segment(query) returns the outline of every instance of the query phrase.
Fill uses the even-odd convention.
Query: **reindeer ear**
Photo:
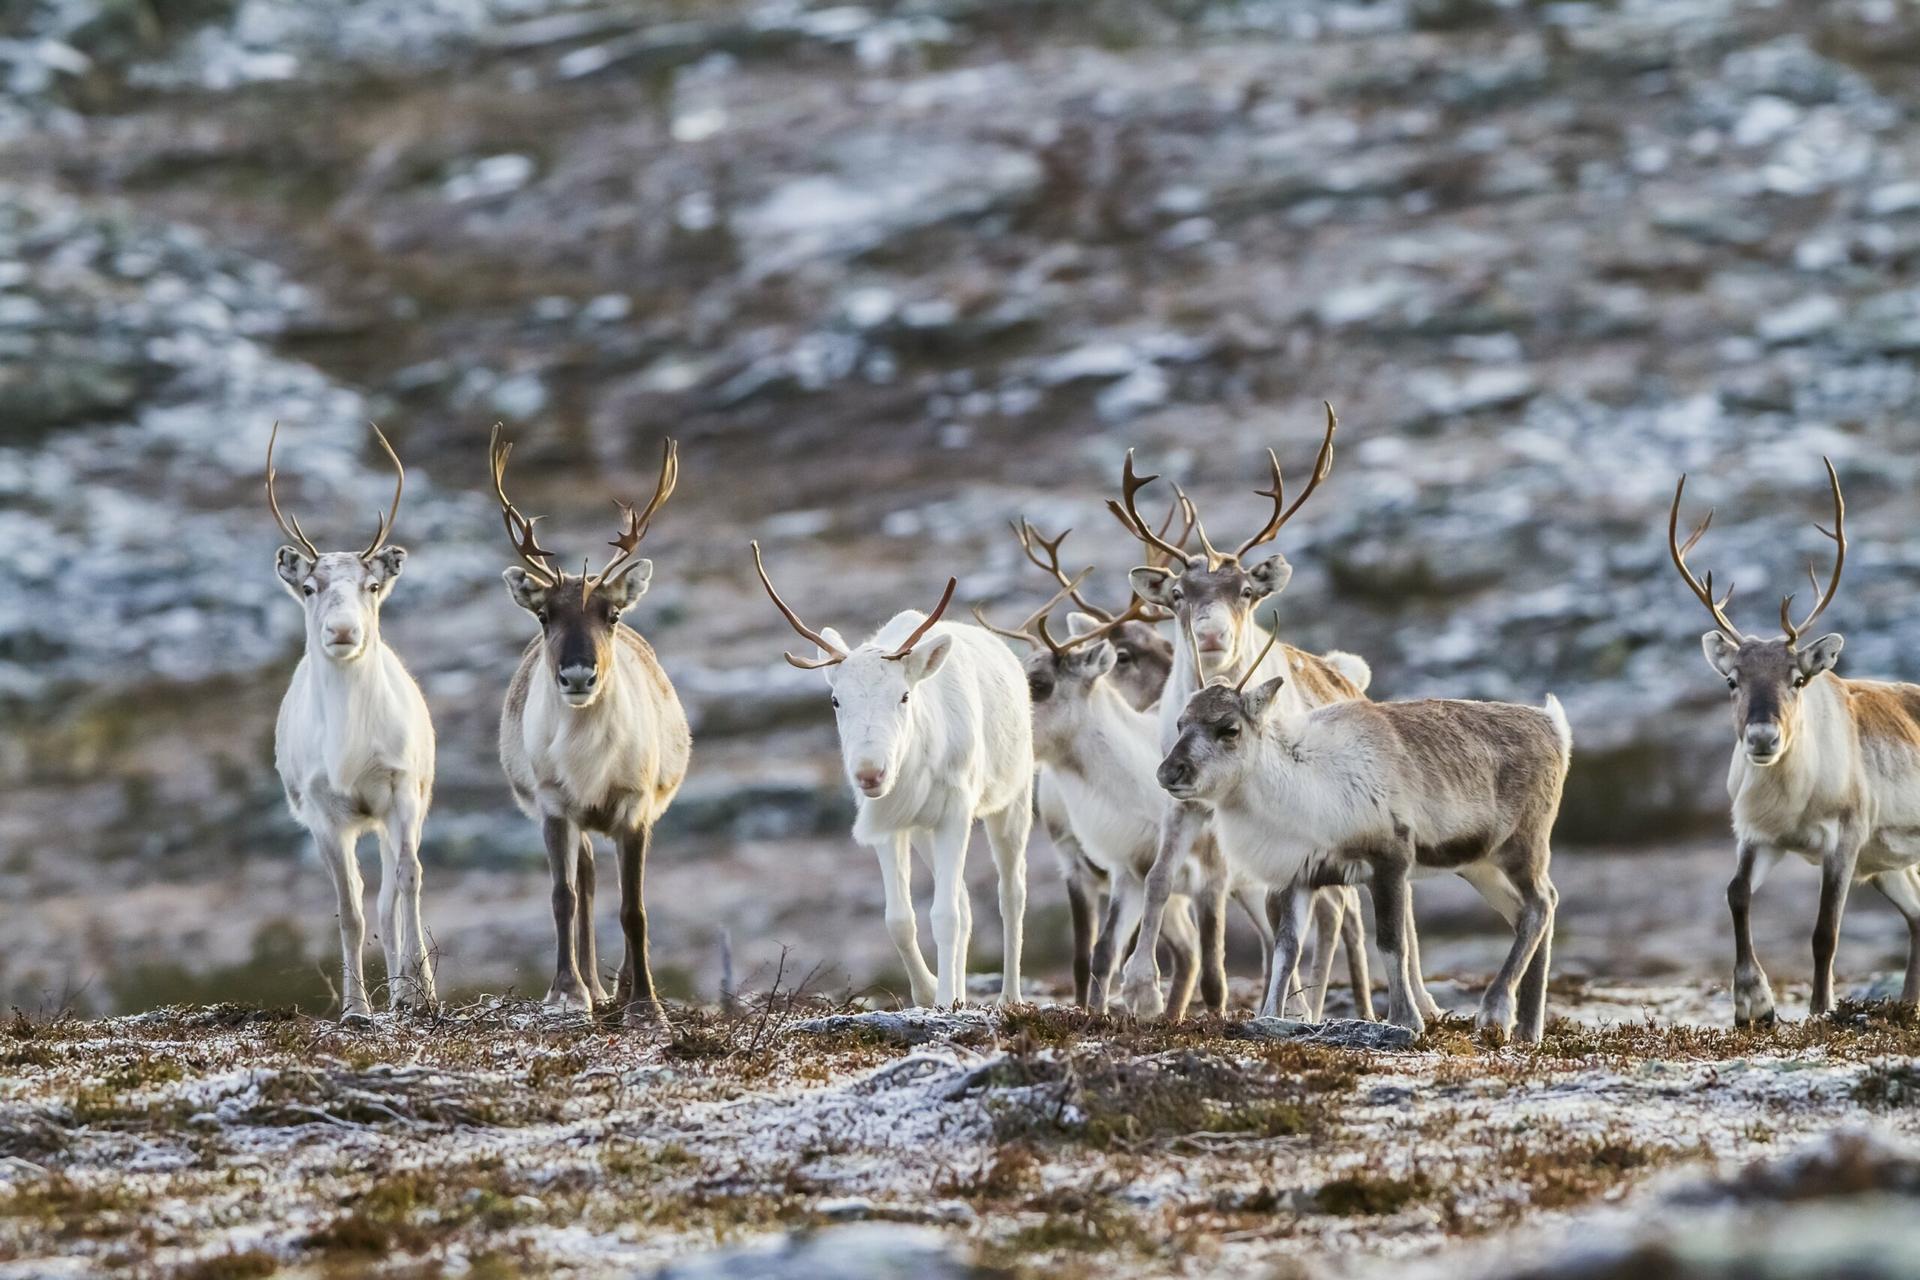
[[[1067,617],[1069,636],[1078,636],[1086,633],[1101,625],[1099,620],[1084,612],[1075,611],[1069,613]]]
[[[314,562],[292,546],[282,545],[276,553],[275,566],[277,575],[295,599],[302,598],[301,583],[312,573]]]
[[[1260,684],[1246,694],[1244,700],[1245,712],[1249,720],[1258,723],[1266,717],[1285,682],[1285,676],[1276,676]]]
[[[1798,651],[1796,657],[1801,674],[1808,678],[1832,669],[1836,664],[1844,643],[1843,637],[1837,633],[1823,636]]]
[[[1282,592],[1290,581],[1294,570],[1284,556],[1276,553],[1253,567],[1249,573],[1261,598]]]
[[[643,558],[632,562],[627,571],[613,583],[603,588],[615,612],[624,611],[638,601],[649,589],[653,566],[651,560]]]
[[[1173,609],[1170,594],[1178,575],[1164,568],[1142,566],[1132,569],[1129,574],[1129,582],[1134,592],[1149,603],[1167,609]]]
[[[928,638],[900,660],[910,682],[916,684],[934,674],[946,660],[952,648],[952,638],[949,634]]]
[[[1732,674],[1734,659],[1737,654],[1738,646],[1719,630],[1712,630],[1702,634],[1701,638],[1702,648],[1707,660],[1720,675],[1725,676]]]
[[[383,581],[397,578],[401,573],[408,553],[404,547],[390,544],[377,552],[368,561],[369,565],[378,567]]]
[[[536,614],[545,606],[548,589],[539,583],[523,567],[513,566],[504,570],[502,577],[515,603],[525,610]]]
[[[1116,662],[1116,652],[1114,646],[1106,640],[1101,640],[1084,647],[1073,657],[1081,673],[1090,680],[1103,677],[1113,670]]]

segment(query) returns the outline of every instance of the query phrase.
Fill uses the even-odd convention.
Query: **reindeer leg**
[[[1345,887],[1330,887],[1314,890],[1312,906],[1312,945],[1309,977],[1303,992],[1307,1006],[1307,1017],[1311,1022],[1324,1021],[1326,999],[1331,983],[1331,976],[1342,936],[1341,927],[1346,914]]]
[[[1369,963],[1367,930],[1357,888],[1345,884],[1336,890],[1343,900],[1342,941],[1347,956],[1350,980],[1357,1018],[1366,1021],[1376,1020]],[[1425,1016],[1439,1018],[1439,1010],[1425,990],[1418,967],[1417,929],[1409,931],[1409,966],[1417,1000]]]
[[[385,983],[389,1010],[401,1008],[406,975],[400,923],[395,920],[395,907],[398,890],[398,815],[391,810],[375,829],[381,864],[381,877],[377,894],[374,926],[378,934],[386,970]]]
[[[945,1006],[965,1003],[966,959],[969,939],[964,927],[970,920],[970,905],[964,875],[966,850],[973,816],[965,813],[958,821],[949,820],[933,832],[934,899],[930,914],[936,949],[936,1005]]]
[[[1552,922],[1552,886],[1527,868],[1538,865],[1530,855],[1512,849],[1512,841],[1496,853],[1497,862],[1487,862],[1464,868],[1459,872],[1514,929],[1514,940],[1507,957],[1485,993],[1476,1021],[1476,1032],[1489,1044],[1502,1045],[1512,1036],[1517,1020],[1516,1009],[1518,986]]]
[[[578,906],[575,881],[580,834],[575,824],[563,816],[548,816],[542,825],[552,881],[551,897],[556,937],[556,972],[544,1003],[558,1008],[591,1011],[591,997],[578,969],[574,933],[574,921]]]
[[[615,1004],[625,1018],[664,1021],[664,1008],[659,1000],[650,969],[649,933],[644,898],[644,874],[650,843],[650,827],[643,825],[622,834],[618,840],[620,859],[620,895],[619,918],[625,942],[624,960],[616,985]]]
[[[1090,1006],[1095,1012],[1107,1012],[1118,966],[1127,957],[1144,903],[1145,884],[1131,875],[1122,874],[1114,877],[1111,887],[1108,913],[1096,939],[1091,959]]]
[[[1296,994],[1297,971],[1305,937],[1312,918],[1315,893],[1303,875],[1280,892],[1280,910],[1277,914],[1274,947],[1269,968],[1269,982],[1258,1012],[1260,1016],[1285,1016]]]
[[[1088,1009],[1092,968],[1091,959],[1096,936],[1094,890],[1090,883],[1091,877],[1078,867],[1068,874],[1066,885],[1072,932],[1074,995],[1076,1005]]]
[[[1415,857],[1409,834],[1403,848],[1375,854],[1372,858],[1372,889],[1378,933],[1378,941],[1388,966],[1389,1021],[1412,1030],[1417,1035],[1425,1033],[1425,1019],[1414,997],[1410,971],[1408,939],[1413,927],[1407,881]]]
[[[1122,993],[1126,1005],[1139,1018],[1157,1018],[1165,1009],[1155,954],[1174,877],[1208,826],[1209,810],[1193,804],[1173,803],[1167,807],[1153,864],[1145,880],[1146,889],[1139,944],[1135,946],[1124,967]]]
[[[595,906],[597,891],[597,867],[591,835],[582,830],[577,861],[577,875],[579,906],[575,922],[577,962],[584,982],[595,1005],[607,1004],[611,998],[605,989],[598,964]]]
[[[391,918],[394,934],[393,951],[398,960],[389,969],[390,998],[394,1006],[429,1007],[438,999],[431,963],[427,950],[421,908],[423,871],[419,851],[425,816],[424,807],[411,796],[404,797],[389,821],[389,841],[393,845],[392,870],[395,887]]]
[[[1909,953],[1900,1000],[1908,1005],[1920,1003],[1920,873],[1914,867],[1875,876],[1872,882],[1905,919],[1909,932]]]
[[[1229,884],[1224,864],[1211,869],[1205,878],[1195,899],[1202,946],[1200,984],[1204,1003],[1209,1011],[1217,1015],[1225,1014],[1228,993],[1225,954],[1227,905]]]
[[[1000,1002],[1004,1005],[1021,1001],[1022,953],[1026,899],[1026,851],[1032,824],[1032,806],[1030,798],[1023,795],[1007,808],[987,817],[984,823],[991,852],[996,865],[999,904],[1003,927],[1002,982]]]
[[[1833,967],[1843,913],[1855,872],[1861,843],[1857,820],[1842,822],[1833,847],[1822,861],[1820,904],[1813,937],[1814,974],[1809,1016],[1818,1017],[1830,1013],[1835,1005]]]
[[[1171,955],[1172,969],[1168,1008],[1168,1017],[1176,1021],[1185,1017],[1200,971],[1203,945],[1200,930],[1196,922],[1191,898],[1176,894],[1169,901],[1169,908],[1164,920],[1163,936]]]
[[[1734,1020],[1735,1027],[1748,1027],[1757,1024],[1771,1025],[1776,1019],[1775,999],[1767,978],[1753,950],[1750,926],[1750,909],[1753,896],[1782,855],[1778,849],[1744,841],[1739,847],[1736,871],[1728,886],[1727,897],[1732,919],[1736,956],[1733,984]]]
[[[885,923],[907,974],[913,1005],[927,1007],[935,1003],[936,981],[918,946],[916,921],[911,896],[911,834],[901,830],[874,846],[881,868],[885,901]]]
[[[355,839],[350,835],[333,829],[320,829],[313,832],[316,848],[334,886],[342,959],[342,1021],[362,1020],[370,1017],[362,960],[365,932],[364,908],[362,902],[363,886],[355,852]]]

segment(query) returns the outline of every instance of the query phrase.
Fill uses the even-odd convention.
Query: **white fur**
[[[1018,1001],[1025,894],[1025,850],[1032,819],[1034,760],[1025,676],[1012,654],[988,632],[965,624],[943,622],[933,627],[904,660],[886,658],[925,620],[921,612],[899,613],[840,664],[824,669],[834,700],[844,762],[859,808],[852,835],[875,850],[882,865],[888,927],[907,971],[916,1005],[963,1003],[971,914],[964,878],[966,849],[974,820],[984,822],[997,866],[1003,927],[1003,1002]],[[918,946],[910,890],[910,846],[930,856],[936,885],[931,917],[936,947],[936,971],[929,972]],[[877,790],[862,790],[859,773],[878,769],[885,775]],[[836,632],[821,633],[831,644],[848,649]]]
[[[1240,629],[1238,646],[1218,653],[1200,653],[1201,666],[1196,667],[1194,647],[1184,636],[1175,640],[1173,665],[1158,708],[1158,747],[1163,757],[1178,739],[1178,720],[1188,700],[1209,678],[1224,677],[1236,680],[1258,658],[1258,669],[1247,679],[1250,686],[1276,675],[1293,675],[1285,669],[1287,647],[1279,643],[1268,649],[1269,632],[1250,621]],[[1122,980],[1123,1000],[1135,1016],[1150,1017],[1165,1011],[1155,954],[1160,916],[1150,895],[1145,908],[1139,942],[1125,964]],[[1176,859],[1173,865],[1181,876],[1193,875],[1194,854],[1204,839],[1209,825],[1202,806],[1189,804],[1164,806],[1159,855]],[[1292,882],[1266,880],[1250,866],[1236,863],[1232,849],[1224,839],[1219,842],[1228,881],[1243,893],[1270,885],[1284,887]],[[1291,715],[1303,713],[1312,707],[1291,678],[1279,689],[1280,707]],[[1356,663],[1370,683],[1371,671],[1358,657],[1342,653],[1336,666],[1345,674]]]
[[[377,924],[387,958],[391,1001],[432,1000],[436,994],[420,916],[420,835],[429,806],[435,766],[435,740],[427,706],[415,682],[379,634],[379,608],[405,554],[392,547],[367,564],[351,553],[326,553],[315,563],[284,547],[280,559],[280,576],[306,610],[307,647],[283,699],[276,724],[275,759],[291,811],[310,834],[335,886],[342,954],[344,1014],[353,1017],[369,1014],[361,954],[365,932],[355,843],[370,829],[378,834],[382,857]],[[352,647],[329,643],[350,632]]]

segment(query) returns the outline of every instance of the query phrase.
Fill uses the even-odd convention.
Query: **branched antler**
[[[1836,558],[1827,588],[1821,594],[1815,570],[1809,564],[1808,575],[1816,595],[1816,602],[1810,613],[1795,626],[1790,619],[1791,595],[1784,597],[1781,604],[1780,619],[1790,648],[1796,647],[1801,634],[1827,609],[1836,594],[1844,566],[1847,547],[1844,524],[1845,504],[1837,474],[1829,458],[1822,457],[1828,473],[1835,512],[1833,530],[1815,524],[1817,529],[1836,544]]]
[[[526,517],[508,498],[504,489],[504,471],[512,449],[512,443],[501,439],[501,424],[496,423],[492,430],[489,449],[493,487],[502,512],[503,522],[518,558],[543,586],[551,587],[557,584],[563,574],[552,566],[550,552],[538,544],[535,528],[538,517]]]

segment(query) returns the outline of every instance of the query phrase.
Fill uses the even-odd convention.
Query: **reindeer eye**
[[[301,588],[303,595],[310,598],[315,595],[315,588],[311,582],[303,583]]]
[[[1132,655],[1128,652],[1124,650],[1117,650],[1115,656],[1115,661],[1116,665],[1126,665],[1132,661]]]
[[[1238,737],[1240,733],[1240,727],[1236,724],[1231,723],[1221,727],[1218,732],[1221,738],[1230,740]]]
[[[900,702],[903,705],[907,704],[910,697],[910,693],[903,693]]]
[[[1255,593],[1251,587],[1243,587],[1241,593],[1242,597],[1249,600],[1253,598]]]
[[[1726,681],[1727,687],[1731,690],[1737,689],[1737,680],[1734,676],[1729,676]]]
[[[1797,689],[1802,688],[1808,683],[1808,678],[1804,675],[1796,675],[1792,681],[1793,687]]]
[[[839,709],[840,703],[837,696],[829,698],[832,708]]]
[[[547,609],[543,608],[536,611],[537,620],[544,626],[549,622],[549,613]]]

